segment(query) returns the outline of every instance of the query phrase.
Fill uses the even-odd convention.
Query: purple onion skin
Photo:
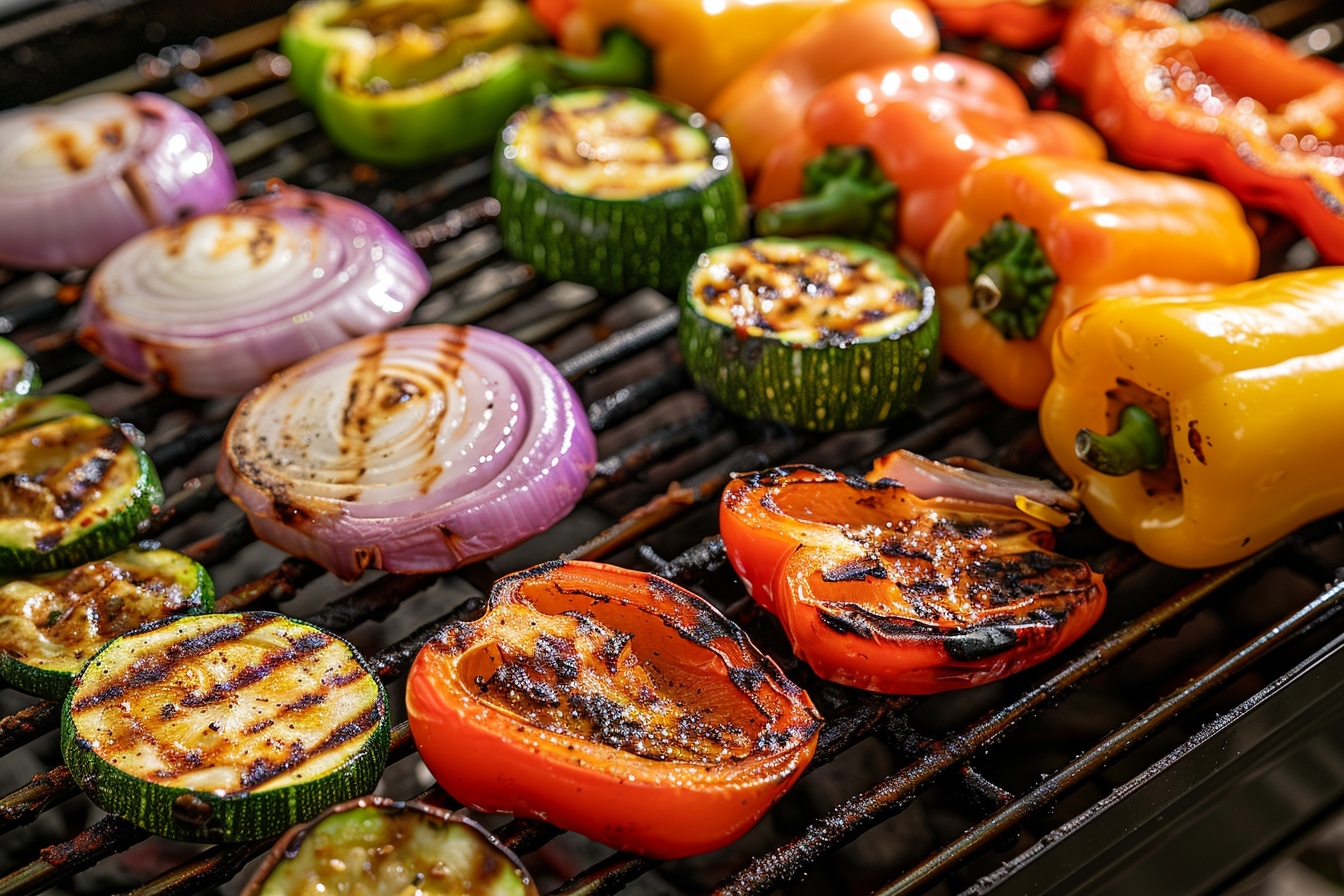
[[[341,578],[352,581],[369,567],[400,573],[441,572],[500,553],[545,530],[566,516],[582,497],[597,461],[596,443],[583,408],[571,385],[535,350],[504,335],[480,328],[433,325],[394,331],[386,339],[452,331],[462,341],[464,364],[470,364],[472,352],[484,352],[505,370],[524,398],[526,423],[507,448],[515,452],[504,469],[489,480],[435,506],[421,506],[402,514],[395,505],[364,505],[302,496],[303,484],[277,480],[275,473],[288,467],[257,465],[257,452],[240,450],[239,442],[249,408],[268,390],[285,391],[295,385],[290,379],[313,375],[325,359],[321,355],[284,373],[246,397],[231,421],[216,475],[221,489],[246,511],[257,537],[293,554],[313,559]],[[369,357],[369,337],[329,352]],[[354,392],[333,383],[328,390],[334,397]],[[507,394],[506,384],[497,384],[496,393]],[[476,448],[490,453],[495,446],[485,445]],[[269,440],[281,439],[283,434],[269,433]]]
[[[63,176],[50,183],[13,183],[0,187],[0,263],[13,267],[55,270],[91,267],[125,240],[150,228],[225,207],[237,195],[233,169],[221,143],[197,115],[167,98],[143,92],[132,97],[101,95],[74,100],[56,109],[27,107],[0,115],[0,142],[27,129],[39,129],[37,140],[62,161]],[[89,154],[87,146],[72,148],[73,135],[52,118],[80,103],[96,119],[103,145]],[[117,141],[131,115],[139,132],[133,146],[124,151]],[[93,114],[99,104],[107,114]],[[0,159],[7,148],[0,144]]]
[[[398,230],[376,213],[355,201],[275,183],[266,195],[136,236],[111,253],[91,276],[78,315],[79,341],[117,372],[194,398],[239,395],[261,383],[273,373],[349,339],[401,325],[428,291],[431,280],[422,260]],[[227,266],[227,277],[218,273],[217,266]]]

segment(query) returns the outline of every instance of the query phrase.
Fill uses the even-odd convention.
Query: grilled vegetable
[[[172,615],[208,612],[213,608],[214,586],[203,568],[191,559],[174,551],[144,547],[130,549],[67,571],[39,575],[0,583],[0,679],[19,690],[52,700],[63,699],[73,677],[96,650],[106,642],[146,623]]]
[[[313,105],[332,141],[357,157],[390,165],[416,165],[490,144],[509,115],[541,93],[582,82],[639,86],[649,82],[650,55],[641,43],[625,33],[608,34],[601,56],[595,59],[579,58],[534,44],[544,36],[520,0],[466,0],[450,3],[421,0],[395,3],[341,0],[308,0],[295,6],[282,34],[281,48],[292,61],[295,89]]]
[[[1004,46],[1021,49],[1033,49],[1043,47],[1055,40],[1064,26],[1072,0],[930,0],[929,6],[946,30],[956,35],[968,37],[986,37]]]
[[[1028,502],[1029,513],[1004,505],[996,494],[991,502],[927,494],[919,497],[890,478],[872,483],[804,465],[748,474],[729,483],[721,501],[720,526],[730,561],[756,600],[779,617],[796,654],[824,679],[884,693],[923,694],[971,686],[1002,678],[1054,655],[1082,635],[1102,614],[1106,592],[1100,576],[1085,563],[1051,553],[1055,534],[1038,507]]]
[[[221,143],[197,115],[161,95],[142,93],[130,97],[115,93],[86,96],[57,105],[35,105],[0,113],[0,264],[46,269],[90,267],[128,238],[149,228],[224,207],[235,197],[235,175]]]
[[[157,474],[147,456],[117,425],[82,412],[0,435],[0,546],[0,576],[67,568],[111,554],[134,541],[164,495]]]
[[[355,579],[369,566],[396,572],[442,571],[499,552],[546,529],[570,512],[582,495],[596,462],[596,443],[573,388],[538,352],[506,336],[486,329],[434,325],[406,328],[353,340],[288,369],[244,399],[229,424],[217,473],[220,487],[244,509],[259,537],[290,552],[313,559],[341,577]]]
[[[349,643],[312,626],[271,613],[253,612],[164,619],[107,643],[76,678],[64,704],[61,733],[62,754],[75,779],[95,803],[151,832],[180,840],[236,842],[268,838],[338,802],[369,792],[386,764],[390,733],[385,692],[380,681]]]
[[[1183,567],[1207,567],[1248,557],[1311,520],[1344,509],[1344,484],[1333,472],[1344,431],[1337,398],[1344,384],[1344,267],[1282,274],[1250,282],[1162,298],[1111,298],[1088,307],[1063,322],[1054,344],[1055,377],[1041,406],[1041,431],[1048,451],[1079,486],[1084,503],[1103,528],[1162,563]]]
[[[580,89],[545,97],[511,118],[497,147],[492,187],[500,204],[499,223],[506,248],[546,278],[584,283],[616,295],[651,286],[673,296],[703,249],[745,236],[747,220],[746,191],[723,132],[690,108],[661,100],[640,91]]]
[[[824,431],[880,425],[904,411],[932,379],[938,363],[938,317],[933,291],[923,276],[880,249],[840,239],[800,241],[774,238],[718,247],[704,254],[688,278],[681,299],[680,342],[687,366],[694,380],[724,406],[749,418],[778,420],[810,429]]]
[[[149,231],[114,250],[89,279],[78,316],[80,342],[118,372],[187,395],[203,397],[243,394],[281,369],[353,337],[403,324],[429,289],[430,279],[423,262],[399,231],[371,209],[350,200],[272,182],[264,196],[231,205],[228,209]]]
[[[1254,277],[1259,262],[1259,246],[1236,199],[1218,186],[1172,175],[1134,171],[1102,161],[1030,155],[995,160],[975,169],[963,179],[958,207],[929,250],[925,266],[940,298],[943,347],[949,357],[984,380],[1003,400],[1020,408],[1036,408],[1051,378],[1050,347],[1055,331],[1068,315],[1107,294],[1160,295],[1190,291],[1192,282],[1235,283]]]
[[[679,857],[724,846],[748,830],[800,775],[815,749],[819,719],[808,697],[706,601],[658,577],[591,562],[553,562],[499,580],[492,590],[485,615],[475,621],[450,624],[418,654],[407,682],[407,706],[412,732],[423,760],[449,793],[475,808],[541,818],[612,846],[660,858]]]
[[[25,397],[38,388],[41,384],[36,367],[19,347],[9,340],[0,337],[0,407],[4,407],[17,399]]]
[[[1344,119],[1344,73],[1330,60],[1304,57],[1287,42],[1256,27],[1248,17],[1209,16],[1189,23],[1176,8],[1137,0],[1097,0],[1081,6],[1067,28],[1057,69],[1060,82],[1083,95],[1086,112],[1124,160],[1144,166],[1176,171],[1201,170],[1248,205],[1269,209],[1293,220],[1327,260],[1344,263],[1344,163],[1339,148]]]
[[[271,851],[243,892],[243,896],[316,896],[330,892],[344,896],[466,896],[536,896],[536,886],[518,858],[470,816],[415,802],[402,803],[376,796],[366,797],[331,808],[312,823],[291,830]]]
[[[1031,153],[1087,159],[1104,159],[1106,148],[1097,134],[1075,118],[1056,112],[1032,112],[1020,88],[1004,72],[965,56],[945,54],[867,69],[831,81],[809,101],[800,126],[777,144],[763,163],[753,195],[755,205],[763,209],[758,221],[775,221],[769,232],[787,236],[826,233],[862,235],[851,221],[865,227],[872,214],[867,206],[889,202],[889,195],[873,190],[865,178],[850,186],[854,169],[844,164],[832,166],[834,185],[806,181],[807,164],[827,152],[858,145],[870,149],[886,179],[900,188],[898,227],[900,242],[922,254],[957,207],[958,187],[963,175],[979,160]],[[805,187],[817,194],[792,202],[805,194]]]
[[[0,400],[0,435],[15,430],[27,428],[43,422],[75,414],[90,414],[92,408],[82,399],[71,395],[57,394],[46,396],[33,396],[22,398],[13,397],[8,400]]]

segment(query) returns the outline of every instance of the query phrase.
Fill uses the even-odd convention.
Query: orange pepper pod
[[[817,195],[805,198],[797,206],[783,203],[803,194],[804,167],[830,147],[859,145],[870,150],[885,177],[900,188],[898,215],[900,243],[922,254],[957,207],[958,182],[977,160],[1030,153],[1102,159],[1106,148],[1097,133],[1078,120],[1060,113],[1031,111],[1022,92],[1008,75],[989,65],[960,55],[938,54],[927,59],[868,69],[839,78],[818,92],[809,105],[801,128],[773,149],[761,170],[753,199],[758,207],[781,203],[758,218],[787,227],[773,232],[797,235],[828,230],[839,210],[820,206]]]
[[[1253,278],[1258,268],[1259,246],[1238,202],[1222,187],[1176,175],[1136,171],[1103,161],[1029,155],[993,160],[973,169],[961,182],[959,205],[926,254],[925,269],[937,291],[943,323],[943,348],[949,357],[984,380],[1007,403],[1027,410],[1037,407],[1052,376],[1051,341],[1065,317],[1105,295],[1168,295],[1192,292],[1192,283],[1231,284]]]
[[[1328,61],[1297,56],[1285,41],[1240,21],[1211,17],[1190,23],[1176,10],[1152,0],[1096,0],[1078,10],[1066,30],[1056,71],[1062,84],[1083,94],[1088,115],[1124,158],[1140,165],[1177,171],[1199,169],[1233,192],[1242,202],[1277,212],[1293,221],[1328,261],[1344,261],[1344,72]]]
[[[775,144],[800,127],[806,105],[816,92],[836,78],[859,69],[926,57],[939,50],[938,30],[928,9],[921,0],[858,0],[821,11],[764,57],[733,79],[715,96],[705,113],[722,126],[731,139],[736,160],[746,176],[752,177]]]
[[[1009,48],[1024,49],[1038,48],[1053,42],[1063,29],[1068,11],[1050,0],[930,0],[930,5],[945,29],[954,34],[966,37],[986,37]]]

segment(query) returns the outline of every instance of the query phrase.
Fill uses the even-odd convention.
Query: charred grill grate
[[[1090,529],[1062,547],[1101,565],[1113,590],[1112,609],[1085,642],[1039,670],[966,694],[920,699],[863,694],[818,681],[783,649],[777,632],[723,568],[722,544],[713,535],[715,502],[730,473],[799,459],[845,468],[901,446],[928,453],[977,453],[1035,473],[1049,468],[1031,417],[1003,408],[969,377],[948,371],[929,400],[892,428],[823,438],[732,420],[692,392],[675,352],[676,310],[666,298],[646,292],[611,301],[571,284],[539,284],[526,266],[504,257],[491,221],[498,207],[486,194],[488,158],[429,172],[381,172],[341,157],[283,83],[288,63],[273,51],[281,10],[251,5],[234,14],[258,20],[214,39],[203,39],[164,4],[83,0],[0,24],[0,48],[15,48],[0,71],[19,91],[97,29],[122,36],[122,62],[146,35],[186,40],[61,96],[108,90],[161,90],[199,111],[223,139],[246,187],[255,192],[272,176],[364,201],[404,228],[428,261],[434,286],[414,322],[481,323],[541,346],[586,399],[603,457],[581,509],[529,548],[443,576],[383,576],[350,588],[337,587],[316,565],[258,546],[243,517],[220,496],[209,470],[232,405],[160,395],[126,384],[73,344],[65,318],[80,279],[0,271],[0,328],[33,352],[50,390],[84,393],[97,409],[141,427],[171,495],[153,523],[154,535],[194,556],[230,587],[218,608],[287,605],[316,624],[344,633],[371,622],[361,642],[389,683],[401,679],[420,645],[446,622],[478,611],[475,597],[424,612],[426,594],[450,586],[455,593],[484,592],[497,576],[557,553],[648,568],[699,589],[740,621],[816,699],[827,720],[810,776],[841,783],[832,797],[786,798],[766,826],[714,859],[661,869],[660,885],[734,896],[757,896],[809,877],[809,891],[907,893],[938,884],[966,864],[960,885],[992,871],[982,890],[1045,864],[1032,860],[1063,834],[1036,838],[1101,799],[1113,800],[1180,759],[1286,694],[1310,669],[1341,653],[1339,564],[1344,564],[1344,541],[1335,522],[1316,523],[1255,558],[1197,577],[1163,569]],[[148,838],[128,823],[104,817],[73,836],[11,859],[0,895],[41,892]],[[556,894],[610,894],[659,865],[620,853],[571,871],[551,844],[562,832],[545,823],[514,819],[496,829],[503,840],[557,878]],[[136,896],[198,893],[227,882],[270,844],[213,846],[177,865],[140,873]],[[30,825],[80,793],[68,770],[58,765],[0,799],[0,834]],[[914,806],[920,809],[916,849],[897,849],[838,884],[851,855],[835,851]],[[0,720],[0,755],[24,750],[59,723],[57,706],[39,701]],[[1262,10],[1265,23],[1287,34],[1327,34],[1304,45],[1317,52],[1338,52],[1340,26],[1309,27],[1318,6],[1292,0]],[[1285,225],[1274,224],[1266,240],[1267,269],[1300,266],[1313,258]],[[1131,676],[1140,685],[1081,732],[1068,705],[1046,713],[1076,691],[1086,707],[1127,691]],[[997,60],[1039,83],[1039,61],[1014,55]],[[393,763],[414,753],[404,721],[393,732]],[[1340,693],[1325,692],[1324,719],[1344,709]],[[1021,854],[1008,865],[981,853],[1005,847]],[[432,786],[423,798],[450,804],[447,794]],[[1343,784],[1317,801],[1328,808]]]

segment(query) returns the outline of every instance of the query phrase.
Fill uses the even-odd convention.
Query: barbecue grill
[[[755,608],[727,567],[716,531],[717,496],[731,473],[797,460],[860,470],[876,455],[901,447],[937,456],[968,454],[1036,475],[1054,473],[1031,416],[999,405],[973,378],[949,368],[918,408],[887,429],[823,437],[733,420],[692,391],[675,349],[676,306],[654,291],[609,298],[569,283],[543,283],[500,250],[485,158],[409,172],[381,171],[341,156],[284,83],[289,64],[273,50],[286,0],[184,5],[158,0],[79,0],[45,8],[10,0],[0,11],[0,107],[109,90],[158,90],[199,111],[225,143],[245,189],[258,193],[270,177],[354,198],[383,213],[423,251],[435,285],[413,320],[489,326],[536,345],[558,364],[586,402],[602,458],[584,503],[551,531],[500,557],[444,575],[370,576],[350,586],[254,540],[243,516],[216,490],[211,473],[232,402],[188,400],[125,382],[72,343],[68,312],[82,278],[0,271],[0,329],[34,355],[50,391],[82,394],[100,412],[140,427],[170,496],[153,522],[153,536],[205,563],[219,584],[219,608],[274,608],[349,635],[396,690],[418,648],[447,621],[470,616],[495,577],[560,554],[650,569],[696,589],[737,619],[813,696],[826,718],[815,760],[805,779],[743,841],[712,855],[663,864],[605,850],[541,822],[489,818],[498,835],[554,894],[699,893],[758,896],[780,889],[800,893],[1190,894],[1219,892],[1267,862],[1344,806],[1344,529],[1338,519],[1320,520],[1249,560],[1199,575],[1158,566],[1087,525],[1065,534],[1059,548],[1102,569],[1113,592],[1105,617],[1079,644],[1035,670],[969,691],[917,699],[860,693],[817,680],[791,656],[773,618]],[[237,890],[241,871],[270,844],[187,847],[156,840],[115,817],[98,817],[61,764],[49,734],[59,725],[57,705],[6,693],[0,728],[0,831],[5,831],[0,896],[48,890],[154,896]],[[1341,23],[1319,23],[1328,2],[1280,0],[1265,8],[1231,3],[1311,52],[1343,57]],[[452,805],[417,766],[405,721],[396,717],[391,762],[379,792]],[[1272,222],[1265,240],[1265,272],[1312,264],[1315,253],[1283,222]],[[967,45],[1013,72],[1043,101],[1055,100],[1039,59]]]

